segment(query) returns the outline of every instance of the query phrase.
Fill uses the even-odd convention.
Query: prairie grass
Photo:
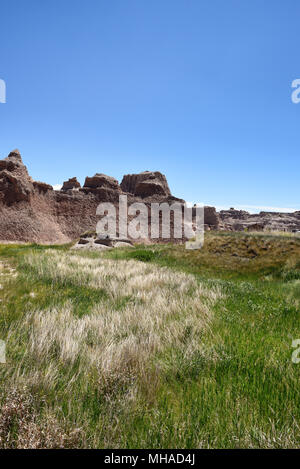
[[[187,251],[181,246],[139,246],[134,249],[117,249],[104,254],[69,251],[67,247],[27,245],[0,246],[0,338],[6,341],[7,363],[0,365],[1,386],[0,447],[187,448],[210,448],[256,447],[269,448],[299,447],[300,435],[299,423],[300,411],[299,387],[300,367],[292,362],[292,339],[300,338],[299,315],[300,288],[299,279],[299,240],[277,236],[272,238],[253,235],[237,236],[212,233],[207,236],[205,248],[199,252]]]

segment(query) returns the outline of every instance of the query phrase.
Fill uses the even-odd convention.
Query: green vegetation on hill
[[[299,308],[300,304],[300,239],[296,237],[232,233],[211,233],[206,235],[204,248],[198,251],[186,251],[183,246],[167,245],[138,246],[134,249],[116,249],[100,254],[93,252],[71,252],[67,246],[0,245],[0,338],[6,341],[7,364],[0,364],[1,387],[0,447],[110,447],[132,448],[257,447],[268,448],[299,447],[300,439],[300,365],[292,362],[292,340],[300,338]]]

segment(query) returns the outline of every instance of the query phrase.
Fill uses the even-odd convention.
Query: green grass
[[[103,253],[102,258],[114,261],[121,272],[127,260],[191,275],[206,289],[219,289],[223,295],[209,306],[212,311],[212,322],[195,334],[193,322],[188,322],[189,311],[181,311],[187,321],[181,323],[180,340],[172,342],[154,353],[142,369],[128,368],[121,374],[106,375],[105,380],[99,378],[99,368],[92,366],[83,368],[80,357],[69,365],[61,360],[60,351],[54,347],[51,356],[59,372],[50,384],[45,378],[50,366],[27,351],[29,330],[24,329],[25,320],[32,311],[61,310],[71,305],[72,313],[77,318],[88,317],[100,305],[122,314],[134,307],[142,300],[133,294],[112,295],[107,286],[114,278],[96,284],[92,273],[79,281],[76,274],[62,276],[49,268],[48,252],[59,252],[67,254],[71,266],[75,255],[65,247],[49,247],[34,245],[0,245],[0,259],[7,266],[17,268],[18,276],[12,277],[5,266],[0,295],[0,338],[7,341],[8,364],[0,366],[2,403],[9,397],[13,388],[19,389],[33,397],[32,414],[37,410],[37,422],[44,422],[52,415],[61,431],[70,436],[79,427],[78,437],[74,441],[67,438],[63,446],[140,448],[190,448],[201,447],[228,448],[243,447],[276,448],[299,447],[300,390],[299,386],[300,366],[292,362],[292,340],[300,337],[299,307],[300,303],[300,240],[293,237],[267,235],[208,233],[203,251],[186,251],[183,246],[165,245],[137,246],[134,250],[118,249]],[[99,253],[80,252],[75,259],[99,260]],[[89,351],[100,344],[92,333],[88,339]],[[131,326],[130,333],[134,338],[138,333],[138,323]],[[33,370],[38,370],[40,381],[34,379]],[[116,340],[127,340],[128,336],[116,336]],[[39,259],[39,263],[29,262],[30,258]],[[52,446],[59,446],[54,437]],[[16,445],[16,436],[10,445]]]

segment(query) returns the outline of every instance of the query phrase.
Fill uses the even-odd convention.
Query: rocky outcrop
[[[53,190],[52,186],[46,183],[32,180],[18,150],[13,150],[6,159],[0,160],[0,239],[5,240],[43,242],[66,242],[79,238],[80,234],[88,230],[94,230],[100,217],[95,213],[100,202],[109,202],[114,204],[118,215],[119,194],[127,194],[128,204],[135,202],[142,202],[146,204],[149,214],[152,202],[167,202],[171,204],[176,201],[185,202],[172,196],[165,176],[159,172],[146,171],[139,174],[124,175],[121,186],[115,178],[97,172],[93,177],[87,177],[82,188],[75,177],[65,181],[61,190]],[[214,207],[204,207],[204,221],[206,229],[245,230],[268,230],[295,231],[300,230],[300,211],[289,214],[263,212],[253,215],[243,211],[234,210],[222,211],[218,214]],[[174,226],[174,216],[171,212],[170,222],[172,234]],[[93,247],[99,245],[104,246],[105,241],[100,243],[93,240]],[[173,242],[181,242],[181,240],[170,238]],[[128,219],[129,223],[134,216],[130,215]],[[127,243],[126,239],[118,242]],[[160,237],[156,242],[163,241]]]
[[[105,202],[111,202],[117,204],[118,202],[120,193],[122,192],[119,184],[117,180],[112,177],[106,175],[101,173],[97,173],[92,177],[86,177],[84,185],[80,190],[82,192],[86,194],[94,194],[98,201]]]
[[[148,172],[130,176],[134,193],[124,192],[115,178],[97,172],[93,177],[87,177],[82,188],[75,177],[64,182],[61,190],[53,190],[52,186],[43,182],[33,181],[24,165],[19,151],[15,150],[6,158],[0,161],[0,239],[5,240],[45,242],[66,242],[79,237],[82,232],[95,228],[100,216],[95,213],[100,202],[110,202],[114,204],[118,213],[119,194],[126,193],[128,200],[128,204],[138,201],[145,201],[149,208],[152,198],[148,194],[155,194],[152,199],[157,202],[178,200],[171,195],[165,176],[158,172]],[[141,198],[147,194],[148,198]]]
[[[261,212],[258,214],[250,214],[249,212],[233,209],[220,211],[219,215],[221,220],[220,227],[223,229],[231,231],[280,231],[295,232],[300,231],[300,212],[298,211],[291,213]]]
[[[28,201],[34,190],[33,182],[27,171],[27,167],[23,164],[19,150],[14,150],[5,159],[0,161],[0,199],[4,204],[10,205],[22,201]]]
[[[100,173],[96,173],[93,177],[86,177],[85,182],[83,187],[86,188],[92,188],[94,189],[99,188],[103,188],[115,190],[120,191],[120,187],[118,181],[112,177]]]
[[[233,219],[242,220],[246,219],[250,215],[247,211],[241,210],[237,210],[233,208],[232,208],[228,210],[221,210],[219,213],[220,218],[221,220],[225,220],[229,218]]]
[[[67,180],[69,181],[64,181],[61,190],[64,191],[78,189],[81,187],[81,184],[78,182],[76,177],[74,177],[69,179]]]
[[[20,160],[18,161],[22,163],[22,160],[20,152],[18,149],[16,149],[9,153],[9,154],[7,158],[11,160],[13,157],[16,160]]]
[[[148,197],[157,196],[170,197],[171,193],[165,176],[159,172],[154,172],[147,171],[137,174],[130,174],[124,176],[120,186],[123,191],[127,192],[139,197],[144,198]]]
[[[133,246],[132,242],[127,238],[123,238],[106,236],[105,238],[99,237],[95,234],[89,234],[88,236],[85,234],[82,235],[79,240],[72,248],[76,250],[80,249],[97,250],[97,251],[111,249],[115,247],[120,248],[122,247],[127,248],[132,248]]]

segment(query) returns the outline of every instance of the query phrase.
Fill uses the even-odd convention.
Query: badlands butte
[[[166,177],[158,171],[147,171],[137,174],[125,175],[120,183],[113,177],[98,173],[91,177],[87,177],[82,188],[75,176],[64,182],[61,190],[54,190],[52,186],[44,182],[34,181],[30,176],[18,150],[14,150],[4,159],[0,160],[0,239],[10,241],[24,241],[42,243],[63,243],[78,239],[83,232],[95,229],[99,216],[96,215],[96,209],[100,202],[111,202],[118,208],[119,194],[125,194],[128,198],[128,204],[135,202],[143,202],[149,206],[153,202],[164,202],[173,203],[177,201],[184,202],[171,194]],[[280,231],[295,232],[300,231],[300,211],[289,213],[262,212],[255,214],[233,209],[217,212],[214,207],[205,207],[204,214],[205,229],[210,230],[245,231]]]

